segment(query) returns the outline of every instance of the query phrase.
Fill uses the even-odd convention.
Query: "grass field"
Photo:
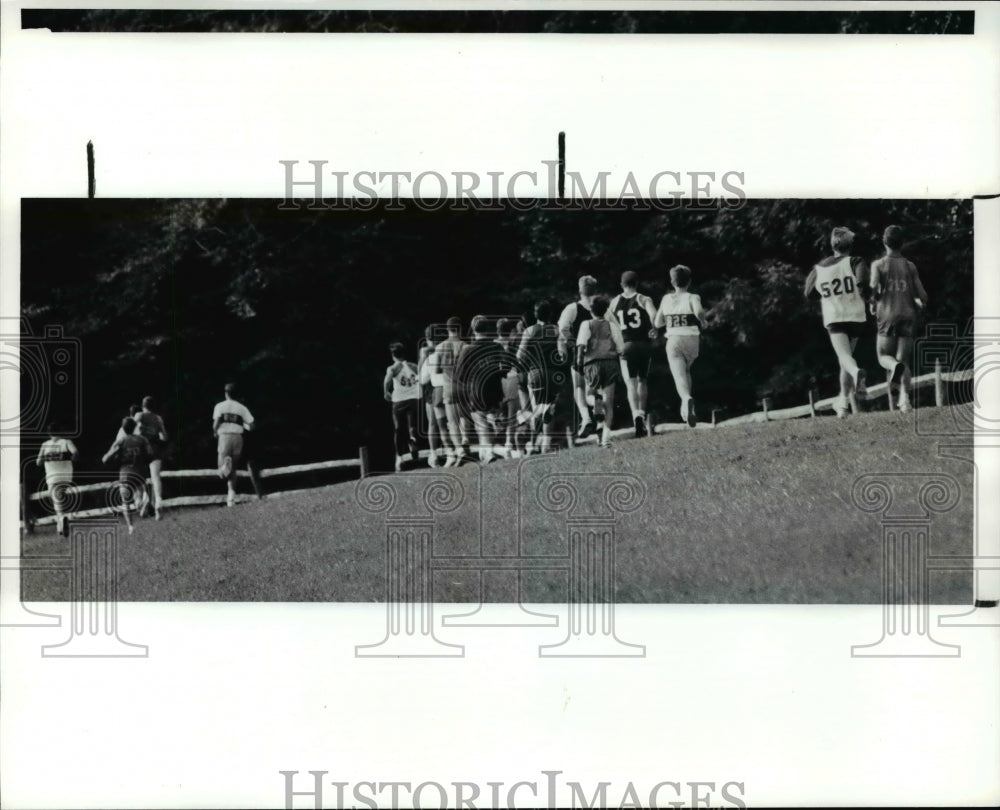
[[[936,440],[916,434],[913,414],[879,412],[839,420],[831,417],[682,431],[639,440],[621,439],[609,450],[583,446],[571,452],[445,471],[465,489],[460,507],[435,519],[434,556],[450,556],[455,566],[434,571],[434,601],[473,602],[480,600],[480,577],[473,560],[481,556],[562,556],[567,552],[565,515],[545,512],[535,499],[539,484],[546,475],[575,476],[582,496],[577,508],[586,511],[610,476],[627,472],[645,483],[646,498],[637,510],[617,516],[616,596],[620,602],[779,603],[876,603],[881,601],[882,545],[879,515],[864,513],[851,503],[854,480],[866,473],[940,472],[954,476],[962,492],[957,508],[932,517],[931,555],[971,554],[973,533],[972,464],[938,457]],[[119,598],[124,601],[382,601],[385,593],[385,513],[368,513],[357,504],[354,482],[229,508],[191,508],[165,513],[164,521],[140,520],[134,536],[120,533]],[[555,565],[522,573],[519,598],[526,602],[563,602],[566,598],[566,571]],[[395,489],[396,514],[421,514],[424,486],[441,474],[428,470],[378,478]],[[945,604],[971,603],[971,574],[964,572],[930,574],[931,602]],[[23,572],[23,597],[27,602],[69,598],[68,574]],[[49,528],[24,539],[24,556],[67,553],[68,543]],[[515,601],[519,594],[513,576],[496,579],[485,594],[488,601]],[[922,427],[953,425],[948,408],[920,412]]]

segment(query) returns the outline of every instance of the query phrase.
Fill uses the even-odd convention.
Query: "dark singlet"
[[[648,313],[645,308],[639,304],[639,296],[637,294],[627,298],[623,295],[619,297],[615,310],[615,314],[621,327],[623,340],[629,342],[649,340],[649,332],[652,325]]]
[[[148,442],[140,436],[132,435],[127,435],[121,442],[118,452],[118,459],[120,467],[133,468],[137,468],[142,466],[146,460]]]
[[[593,317],[591,310],[578,301],[576,304],[576,315],[572,327],[572,341],[575,343],[576,338],[583,323],[592,319]]]

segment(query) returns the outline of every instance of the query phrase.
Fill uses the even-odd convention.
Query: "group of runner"
[[[691,388],[691,367],[698,355],[700,330],[707,325],[700,297],[688,290],[692,270],[679,264],[668,272],[673,288],[657,305],[638,290],[638,274],[628,270],[621,276],[621,292],[611,298],[598,294],[598,281],[588,274],[578,280],[578,299],[566,305],[557,318],[549,301],[538,301],[530,314],[517,318],[472,318],[469,341],[463,340],[461,320],[453,316],[443,325],[428,325],[416,364],[408,360],[402,343],[391,344],[392,364],[387,368],[383,384],[385,399],[392,404],[396,469],[402,469],[407,453],[415,463],[419,456],[417,430],[421,402],[424,410],[430,466],[453,466],[472,459],[469,440],[475,432],[480,462],[541,452],[599,433],[599,446],[610,446],[615,398],[619,385],[624,381],[636,437],[648,436],[647,382],[655,341],[665,336],[667,358],[681,402],[681,418],[694,428],[698,420]]]
[[[463,340],[461,320],[453,316],[443,325],[428,326],[416,363],[408,361],[403,343],[391,344],[392,361],[383,381],[384,396],[392,405],[396,470],[402,469],[407,453],[414,463],[419,459],[417,428],[422,404],[431,466],[453,466],[472,459],[469,440],[475,432],[480,462],[541,452],[599,433],[599,446],[609,447],[618,385],[624,382],[636,438],[650,435],[647,410],[649,367],[656,342],[665,338],[666,357],[680,400],[680,418],[693,428],[698,423],[690,371],[699,354],[700,332],[708,325],[700,297],[690,291],[691,269],[678,264],[668,271],[672,289],[657,305],[638,290],[638,274],[629,270],[621,276],[621,292],[611,298],[598,294],[598,281],[588,274],[578,280],[578,298],[556,315],[549,301],[538,301],[530,314],[517,318],[473,318],[470,341]],[[840,418],[848,414],[852,397],[866,395],[865,371],[852,356],[871,314],[877,322],[877,361],[886,372],[891,405],[895,388],[899,411],[910,411],[911,357],[919,314],[929,301],[914,264],[901,254],[903,231],[893,224],[882,235],[887,254],[871,264],[851,253],[855,234],[845,227],[834,228],[830,239],[833,254],[816,264],[805,281],[806,300],[820,300],[823,320],[839,365],[840,391],[833,408]],[[161,467],[169,436],[150,396],[123,418],[118,434],[102,461],[117,461],[123,514],[131,534],[130,504],[133,490],[138,490],[137,512],[144,516],[151,505],[158,521],[163,507]],[[213,434],[217,437],[218,474],[227,484],[227,506],[234,506],[237,467],[246,462],[258,499],[263,497],[259,474],[246,442],[255,420],[247,407],[235,399],[235,386],[226,384],[225,397],[212,411]],[[35,461],[44,468],[60,534],[69,533],[65,517],[66,489],[72,485],[76,446],[52,425]],[[147,469],[153,490],[151,500],[145,484]]]
[[[118,488],[123,516],[130,535],[135,531],[130,512],[134,506],[139,517],[147,516],[151,505],[156,521],[162,518],[163,494],[161,473],[168,437],[162,417],[156,412],[153,397],[145,396],[141,405],[130,406],[128,417],[123,418],[114,441],[102,458],[102,463],[116,462],[118,469]],[[218,474],[227,484],[227,506],[234,507],[237,467],[246,462],[257,497],[264,498],[257,465],[248,450],[246,440],[255,420],[247,407],[235,399],[235,386],[231,383],[224,386],[224,399],[213,408],[213,433],[217,440],[217,460]],[[56,517],[57,533],[68,537],[68,524],[65,513],[69,487],[73,485],[73,463],[78,457],[78,451],[71,439],[61,436],[57,423],[48,426],[49,438],[40,449],[35,464],[44,467],[46,484]],[[152,499],[146,485],[147,472],[152,489]]]
[[[912,353],[919,314],[927,306],[928,298],[915,265],[900,252],[904,242],[902,228],[892,225],[885,229],[882,240],[887,254],[869,266],[865,259],[851,254],[855,234],[846,227],[834,228],[831,235],[832,256],[825,258],[812,269],[805,283],[806,300],[820,300],[823,320],[839,364],[840,392],[834,403],[835,414],[842,418],[847,415],[852,396],[864,397],[866,393],[865,371],[853,357],[858,340],[865,331],[869,313],[875,316],[877,329],[876,355],[879,365],[886,371],[890,406],[892,408],[894,388],[898,391],[895,404],[902,413],[911,410],[910,396]]]
[[[469,437],[475,431],[480,462],[547,451],[560,442],[566,445],[599,432],[599,446],[609,447],[617,388],[624,381],[636,439],[649,435],[647,377],[655,342],[665,338],[666,357],[680,401],[680,417],[692,427],[698,423],[690,370],[699,353],[700,334],[707,324],[701,298],[690,291],[691,269],[679,264],[668,271],[672,289],[657,305],[638,290],[638,274],[629,270],[621,276],[621,292],[610,299],[598,293],[597,279],[587,274],[578,280],[578,299],[566,305],[556,319],[549,301],[538,301],[530,315],[494,320],[478,315],[470,323],[470,341],[463,340],[461,319],[449,317],[442,334],[436,325],[428,326],[416,363],[408,361],[403,343],[391,344],[392,364],[387,368],[383,384],[385,399],[392,404],[396,469],[401,471],[408,455],[415,464],[420,456],[417,429],[422,402],[431,466],[453,466],[472,459]],[[833,228],[830,240],[833,254],[815,265],[805,281],[805,298],[820,301],[823,319],[840,368],[840,392],[833,405],[838,418],[848,414],[852,397],[866,395],[865,373],[852,356],[871,314],[877,320],[877,360],[887,374],[891,406],[894,389],[898,391],[896,405],[903,412],[910,410],[911,357],[918,315],[928,302],[915,265],[902,255],[903,231],[893,224],[882,234],[886,255],[872,263],[851,253],[855,234],[845,227]]]

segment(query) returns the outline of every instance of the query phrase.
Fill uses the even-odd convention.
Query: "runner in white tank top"
[[[691,269],[683,265],[677,265],[670,270],[670,279],[675,291],[664,296],[654,319],[654,327],[665,330],[667,340],[666,355],[681,403],[680,411],[681,417],[692,428],[698,423],[692,390],[691,367],[699,353],[700,331],[706,324],[703,307],[699,295],[688,292],[691,276]]]
[[[831,241],[834,255],[824,259],[813,268],[806,280],[805,295],[807,299],[820,298],[824,325],[828,331],[840,368],[840,394],[833,407],[839,418],[846,416],[851,395],[855,393],[862,398],[866,395],[865,372],[854,359],[853,352],[866,324],[866,301],[870,295],[868,263],[862,258],[850,255],[855,234],[846,228],[838,227],[832,230]]]

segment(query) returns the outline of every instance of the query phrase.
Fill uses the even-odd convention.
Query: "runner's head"
[[[604,296],[596,296],[593,301],[591,307],[592,314],[597,318],[603,318],[609,307],[609,300]]]
[[[135,420],[130,417],[126,417],[122,420],[121,427],[123,431],[126,435],[131,435],[134,433],[136,426]]]
[[[429,350],[433,350],[436,344],[435,331],[434,325],[428,325],[425,329],[425,345]]]
[[[142,399],[142,410],[147,411],[152,411],[155,406],[155,402],[152,396],[146,396]]]
[[[903,233],[902,228],[896,225],[890,225],[885,230],[883,236],[883,242],[886,247],[892,250],[900,250],[903,245]]]
[[[230,382],[224,385],[224,392],[227,399],[231,399],[235,397],[236,391],[237,389],[235,384]]]
[[[489,333],[489,321],[484,315],[476,315],[471,322],[470,327],[473,334],[480,337],[485,336]]]
[[[394,360],[405,360],[405,348],[403,344],[399,342],[393,342],[389,347],[390,352]]]
[[[134,417],[134,416],[142,411],[142,406],[136,404],[132,404],[129,408],[129,415]]]
[[[686,289],[690,283],[691,277],[691,272],[690,268],[684,265],[675,265],[669,272],[671,283],[675,289]]]
[[[60,428],[58,423],[54,421],[47,424],[46,430],[50,438],[57,438],[60,432]]]
[[[621,277],[621,286],[624,292],[633,292],[636,290],[638,282],[638,275],[634,271],[628,270],[623,273]]]
[[[851,249],[853,245],[855,234],[849,229],[845,227],[836,227],[832,230],[831,237],[831,246],[835,252],[841,254],[848,253]]]
[[[499,339],[509,339],[514,333],[516,323],[515,320],[508,318],[502,318],[498,320],[497,327],[497,331]]]
[[[461,321],[456,315],[448,318],[446,325],[449,337],[458,337],[461,332]]]
[[[579,294],[583,297],[588,297],[594,295],[598,286],[596,278],[590,275],[584,275],[579,278],[578,284]]]
[[[534,314],[536,322],[542,324],[549,323],[552,318],[552,308],[550,302],[547,300],[539,300],[534,306]]]

